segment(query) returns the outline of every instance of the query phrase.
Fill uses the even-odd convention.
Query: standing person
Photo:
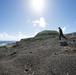
[[[67,41],[67,39],[64,35],[62,30],[59,26],[58,30],[59,28],[59,34],[60,32],[59,36],[59,40],[61,40],[61,37],[65,38]]]

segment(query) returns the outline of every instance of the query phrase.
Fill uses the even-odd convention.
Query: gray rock
[[[68,45],[67,42],[63,41],[61,43],[60,41],[60,46],[67,46]]]

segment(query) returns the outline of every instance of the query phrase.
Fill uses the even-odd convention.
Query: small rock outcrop
[[[63,41],[61,43],[60,41],[60,46],[67,46],[69,44],[67,42]]]

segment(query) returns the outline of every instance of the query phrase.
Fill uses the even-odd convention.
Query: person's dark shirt
[[[64,34],[63,33],[61,28],[59,28],[60,35]]]

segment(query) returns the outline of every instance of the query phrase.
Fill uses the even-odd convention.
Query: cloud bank
[[[38,20],[36,20],[32,22],[33,24],[33,26],[38,26],[44,28],[45,28],[47,23],[45,21],[44,17],[42,17]]]
[[[0,40],[3,41],[18,41],[24,38],[27,38],[32,36],[28,36],[24,34],[23,35],[20,31],[18,34],[19,35],[10,35],[4,32],[5,33],[0,33]]]

